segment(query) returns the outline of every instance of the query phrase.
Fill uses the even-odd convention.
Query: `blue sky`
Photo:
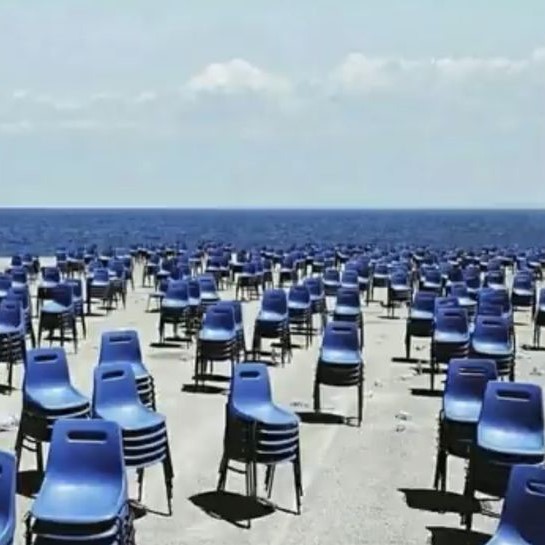
[[[167,0],[3,0],[0,4],[0,206],[60,206],[283,207],[545,207],[545,1],[465,0],[443,3],[432,0],[346,0],[341,4],[323,0],[276,1],[220,0],[195,1]]]

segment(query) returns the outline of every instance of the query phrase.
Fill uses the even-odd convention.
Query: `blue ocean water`
[[[189,247],[203,240],[231,242],[239,246],[269,245],[275,247],[312,242],[333,243],[413,243],[442,247],[495,245],[529,247],[545,247],[545,211],[501,210],[490,211],[392,210],[219,210],[145,209],[0,209],[0,255],[11,255],[18,252],[27,251],[37,255],[52,255],[58,246],[73,247],[96,243],[101,248],[142,244],[185,242]]]

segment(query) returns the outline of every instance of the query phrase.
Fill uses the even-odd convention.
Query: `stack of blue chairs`
[[[545,545],[545,536],[543,530],[543,518],[545,511],[545,470],[544,466],[527,465],[519,464],[512,468],[505,499],[498,528],[493,537],[484,545]]]
[[[232,300],[230,301],[221,301],[215,304],[216,308],[231,308],[234,314],[237,343],[238,360],[242,360],[246,358],[246,352],[247,352],[244,326],[243,319],[242,305],[240,301],[236,300]]]
[[[29,287],[25,284],[17,284],[13,283],[11,288],[3,301],[19,301],[22,307],[23,313],[23,318],[25,326],[25,337],[30,337],[32,347],[36,347],[36,339],[34,331],[31,301]]]
[[[328,296],[336,296],[337,291],[341,285],[340,280],[340,274],[338,270],[334,268],[329,268],[324,271],[323,279],[325,295]]]
[[[87,314],[91,314],[91,310],[92,302],[97,300],[109,311],[112,309],[114,296],[113,287],[109,270],[106,268],[101,267],[92,269],[92,274],[87,277],[86,287],[87,307]]]
[[[16,465],[14,456],[10,453],[0,451],[0,545],[13,545],[14,539],[16,520]]]
[[[25,325],[22,307],[19,301],[5,300],[0,303],[0,362],[5,363],[8,369],[8,381],[9,391],[11,392],[13,385],[13,366],[19,363],[25,363],[26,359]]]
[[[358,271],[355,269],[345,268],[341,275],[340,282],[340,287],[344,288],[359,289],[359,280]],[[349,265],[347,262],[347,267]]]
[[[269,339],[276,340],[280,343],[281,355],[281,360],[284,364],[286,356],[291,357],[291,340],[289,324],[287,298],[285,291],[281,289],[271,289],[265,291],[263,297],[260,310],[255,321],[252,345],[253,358],[255,359],[262,354],[262,339]]]
[[[174,476],[169,444],[165,417],[147,407],[141,402],[138,392],[132,364],[121,362],[95,367],[92,409],[94,418],[115,422],[121,430],[124,462],[127,468],[134,468],[137,472],[139,489],[138,494],[138,501],[142,500],[144,469],[161,463],[163,468],[169,514],[172,514],[172,483]]]
[[[313,315],[317,314],[320,318],[321,326],[320,332],[322,332],[326,325],[327,321],[327,311],[326,300],[323,282],[320,277],[308,277],[303,282],[310,294],[311,304],[311,311]]]
[[[515,381],[515,351],[509,325],[503,316],[477,316],[474,329],[471,340],[471,354],[476,357],[494,360],[496,364],[499,377],[509,377],[510,381]]]
[[[60,331],[60,340],[61,346],[64,346],[65,340],[67,340],[66,333],[69,332],[72,334],[72,340],[76,353],[78,345],[78,337],[76,323],[76,316],[73,297],[74,299],[73,286],[62,283],[51,289],[50,293],[51,299],[47,301],[42,305],[40,313],[38,331],[38,345],[41,345],[42,334],[44,330],[48,331],[50,343],[56,330]]]
[[[435,376],[440,370],[440,363],[448,363],[451,359],[467,357],[470,346],[470,337],[469,324],[466,310],[459,307],[440,306],[441,301],[437,298],[434,324],[434,328],[431,346],[430,388],[434,391],[435,381]]]
[[[200,286],[201,296],[201,303],[205,308],[208,306],[213,305],[219,301],[220,297],[218,293],[217,285],[214,277],[210,275],[204,274],[197,278]]]
[[[295,260],[293,255],[286,255],[282,260],[279,272],[278,279],[278,288],[284,287],[285,283],[290,283],[295,284],[298,279],[298,275]]]
[[[412,291],[408,273],[404,271],[396,271],[391,274],[389,278],[387,300],[387,306],[389,315],[393,317],[395,313],[395,307],[399,304],[407,304],[411,301]]]
[[[536,288],[533,274],[529,271],[522,271],[515,274],[513,281],[511,296],[511,302],[514,309],[529,309],[533,312],[536,301]]]
[[[475,491],[501,498],[505,497],[508,481],[512,467],[518,464],[542,464],[545,454],[542,392],[538,385],[522,383],[508,383],[490,380],[487,384],[477,429],[477,437],[469,459],[464,495],[468,501],[468,506],[473,504]],[[473,511],[469,511],[463,516],[467,530],[472,528]]]
[[[449,296],[457,298],[459,306],[467,311],[468,317],[470,321],[474,318],[476,312],[477,304],[476,300],[472,297],[465,282],[459,282],[455,283],[451,283],[447,288],[447,292]]]
[[[291,463],[293,467],[297,512],[300,513],[301,499],[303,494],[299,434],[299,419],[295,414],[274,404],[272,397],[269,376],[266,364],[246,362],[236,367],[231,382],[229,398],[226,404],[226,417],[223,454],[219,469],[218,491],[225,490],[228,470],[232,469],[229,464],[234,461],[245,465],[247,495],[257,497],[257,465],[264,465],[266,469],[265,483],[268,496],[271,496],[276,466],[280,464]]]
[[[423,273],[420,279],[419,289],[423,291],[430,291],[440,296],[443,290],[443,283],[440,270],[434,267],[430,267],[432,268],[427,268],[422,271]]]
[[[90,414],[90,404],[88,399],[71,385],[68,365],[64,348],[40,348],[28,351],[25,375],[23,385],[23,399],[21,417],[15,445],[15,450],[18,467],[20,462],[23,448],[36,453],[38,472],[43,473],[43,455],[42,444],[50,442],[53,427],[58,420],[66,418],[88,418]]]
[[[256,273],[256,265],[252,262],[247,262],[242,265],[242,270],[237,276],[235,294],[236,299],[247,297],[250,301],[252,298],[259,299],[259,286],[258,277]]]
[[[364,395],[363,391],[364,377],[364,367],[363,360],[360,350],[357,325],[353,322],[334,322],[327,324],[325,330],[316,368],[314,387],[314,411],[319,412],[321,407],[320,398],[320,385],[340,387],[357,387],[358,426],[362,424]]]
[[[364,343],[364,321],[359,292],[359,289],[339,288],[337,291],[335,306],[333,312],[333,321],[350,322],[355,322],[358,328],[359,332],[360,349],[362,348]]]
[[[58,285],[61,281],[61,275],[60,270],[56,267],[43,267],[41,271],[42,280],[37,287],[37,311],[39,312],[41,305],[43,301],[51,298],[50,290]]]
[[[306,348],[308,348],[312,342],[313,332],[312,317],[313,317],[310,292],[307,286],[303,285],[292,285],[289,290],[288,295],[288,319],[290,326],[290,335],[296,334],[300,334],[304,335]]]
[[[533,337],[534,341],[534,347],[540,347],[541,329],[543,327],[545,327],[545,288],[541,288],[538,298],[534,315],[534,333]]]
[[[65,284],[72,287],[73,295],[74,315],[75,313],[76,320],[79,318],[82,328],[82,333],[84,338],[86,338],[86,330],[85,311],[84,307],[83,286],[83,281],[79,278],[70,278],[64,281]]]
[[[468,459],[476,437],[476,431],[487,383],[491,380],[497,380],[497,372],[494,360],[466,359],[453,359],[449,363],[442,404],[438,420],[438,442],[434,483],[435,488],[445,492],[447,483],[447,470],[448,454],[463,459]]]
[[[0,302],[6,297],[12,286],[12,280],[11,275],[3,273],[0,273]]]
[[[166,324],[172,324],[174,336],[177,337],[180,325],[185,328],[186,337],[189,338],[190,332],[190,310],[189,289],[188,282],[184,280],[178,280],[176,281],[166,281],[168,282],[164,296],[161,301],[159,324],[159,336],[160,342],[164,342],[165,336],[165,328]]]
[[[203,380],[210,363],[213,370],[213,363],[217,361],[229,361],[231,364],[231,373],[235,365],[239,360],[238,340],[235,319],[235,313],[232,305],[225,306],[213,305],[208,307],[204,316],[202,325],[198,335],[195,359],[194,378],[196,384]]]
[[[136,330],[117,330],[102,333],[98,365],[104,365],[122,362],[131,364],[137,385],[137,389],[141,402],[147,407],[156,411],[156,396],[154,379],[144,364],[138,334]]]
[[[433,334],[435,304],[436,294],[432,291],[418,291],[415,294],[407,316],[405,338],[406,358],[410,360],[411,354],[411,337],[424,338],[431,338]]]
[[[97,420],[63,419],[54,425],[45,478],[38,494],[26,518],[26,543],[94,543],[104,545],[134,545],[133,515],[129,507],[125,466],[123,458],[121,431],[116,423]]]

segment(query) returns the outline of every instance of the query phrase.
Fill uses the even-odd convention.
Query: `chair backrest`
[[[443,400],[444,405],[447,404],[450,398],[459,398],[479,400],[482,402],[487,383],[491,380],[496,380],[498,375],[496,364],[493,360],[464,358],[465,359],[451,359],[448,365],[447,376],[444,393]]]
[[[506,320],[501,316],[486,316],[480,315],[476,317],[473,335],[473,339],[482,342],[497,343],[506,344],[510,342],[510,327]]]
[[[60,270],[56,267],[43,267],[41,271],[42,278],[44,281],[58,283],[61,281],[61,275]]]
[[[325,282],[337,283],[340,282],[340,274],[338,270],[333,268],[329,268],[324,271],[324,273],[323,277]]]
[[[18,299],[11,300],[7,298],[0,303],[0,324],[13,327],[22,327],[24,323],[23,316],[23,309],[21,304]]]
[[[133,330],[119,330],[104,332],[101,337],[101,343],[99,357],[99,364],[118,362],[129,362],[142,363],[142,356],[140,343],[137,331]]]
[[[94,383],[92,405],[94,414],[99,411],[101,407],[107,407],[139,403],[139,398],[135,376],[133,369],[130,362],[117,362],[106,365],[100,365],[94,368]]]
[[[3,291],[7,291],[11,288],[12,284],[12,279],[10,275],[2,273],[0,273],[0,290]]]
[[[518,272],[513,279],[513,291],[518,289],[531,291],[535,289],[534,279],[531,273],[522,272]]]
[[[322,279],[319,277],[310,277],[305,279],[303,282],[310,292],[311,296],[318,297],[322,297],[324,294],[324,288]]]
[[[249,403],[256,404],[254,403],[266,404],[271,402],[272,398],[272,394],[270,380],[268,370],[266,365],[262,363],[246,362],[235,366],[232,374],[228,403],[232,405]]]
[[[477,309],[477,316],[497,316],[501,317],[503,314],[503,310],[501,305],[484,302],[479,302]]]
[[[543,451],[544,445],[544,432],[542,390],[539,385],[527,383],[513,383],[497,381],[489,381],[486,386],[485,393],[477,430],[477,444],[488,450],[506,451],[515,450],[521,447],[521,436],[530,441],[534,449]]]
[[[170,299],[182,301],[189,301],[189,286],[187,281],[183,280],[171,280],[167,282],[165,296],[166,299]]]
[[[217,293],[217,285],[214,277],[210,275],[204,275],[200,275],[197,279],[199,283],[201,289],[201,293]]]
[[[541,288],[539,294],[538,305],[541,307],[545,305],[545,288]]]
[[[358,271],[353,269],[349,269],[347,270],[345,269],[342,274],[341,278],[341,282],[342,284],[351,285],[358,285],[359,280],[358,277]]]
[[[67,307],[73,304],[74,291],[72,285],[64,283],[60,283],[55,286],[51,289],[51,297],[54,301],[60,305]]]
[[[103,267],[98,267],[93,270],[93,281],[104,282],[108,282],[110,281],[110,277],[108,269]]]
[[[536,465],[515,465],[511,470],[508,486],[499,525],[499,532],[503,531],[507,534],[519,536],[523,541],[517,542],[531,545],[545,545],[545,534],[543,530],[543,515],[545,511],[545,467]]]
[[[243,322],[242,305],[240,301],[236,300],[223,300],[225,301],[220,301],[213,306],[220,308],[232,309],[234,314],[235,322],[236,326],[241,326]]]
[[[436,315],[440,310],[447,308],[459,308],[460,304],[458,298],[453,296],[449,296],[445,297],[436,297],[434,304],[434,311]]]
[[[12,281],[16,283],[25,284],[26,284],[28,279],[26,270],[25,268],[21,266],[22,267],[14,267],[11,269],[11,273]]]
[[[361,308],[360,296],[358,288],[339,288],[336,295],[336,306],[344,306],[356,308]]]
[[[72,278],[64,280],[64,284],[72,287],[73,297],[80,298],[82,297],[83,293],[83,284],[81,279],[77,278]]]
[[[461,308],[451,308],[445,307],[437,309],[435,316],[435,330],[437,331],[454,332],[464,334],[469,334],[469,324],[466,310]]]
[[[408,273],[404,271],[397,270],[390,275],[390,284],[393,286],[404,286],[409,287],[409,284]]]
[[[47,464],[46,479],[59,480],[71,485],[87,482],[106,486],[116,484],[121,488],[125,488],[126,480],[121,431],[118,425],[114,422],[96,419],[59,419],[54,424]]]
[[[326,326],[322,342],[322,349],[332,349],[337,350],[359,352],[359,335],[356,323],[352,322],[329,322]]]
[[[234,331],[236,325],[234,309],[232,305],[220,305],[214,304],[206,310],[203,321],[203,328],[216,329],[230,331]]]
[[[485,277],[485,283],[487,286],[494,285],[505,285],[505,274],[503,270],[490,270]]]
[[[468,297],[468,288],[465,282],[457,282],[451,284],[448,289],[451,296],[459,298],[463,298]]]
[[[273,312],[280,314],[287,314],[288,311],[287,306],[287,296],[285,291],[281,289],[270,289],[264,291],[263,296],[261,307],[263,311]]]
[[[25,394],[34,388],[42,389],[45,386],[65,386],[70,384],[69,368],[64,348],[58,347],[52,347],[50,348],[41,348],[33,349],[28,351],[23,382],[23,390]]]
[[[290,287],[288,295],[288,303],[290,302],[302,304],[306,304],[310,305],[311,300],[311,296],[308,287],[304,285],[295,285]]]
[[[0,451],[0,518],[4,524],[4,528],[8,526],[13,529],[15,525],[16,507],[16,498],[17,476],[15,456],[11,453]],[[11,543],[9,540],[5,543]]]
[[[437,296],[434,292],[428,291],[419,291],[415,293],[412,304],[412,308],[422,311],[433,313],[435,308],[435,300]]]
[[[435,268],[430,268],[425,270],[424,277],[425,282],[432,284],[437,284],[437,285],[441,284],[441,272],[439,269]]]

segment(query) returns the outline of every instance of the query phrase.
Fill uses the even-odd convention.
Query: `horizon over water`
[[[9,256],[19,252],[29,252],[36,255],[52,255],[57,247],[73,248],[95,243],[101,248],[112,246],[127,247],[133,244],[148,244],[185,242],[189,247],[203,240],[231,242],[238,246],[271,246],[280,247],[293,244],[320,243],[367,243],[390,244],[400,243],[452,247],[456,246],[475,247],[486,245],[496,245],[528,247],[545,247],[545,210],[525,209],[384,209],[256,208],[250,209],[216,208],[0,208],[0,255]]]

